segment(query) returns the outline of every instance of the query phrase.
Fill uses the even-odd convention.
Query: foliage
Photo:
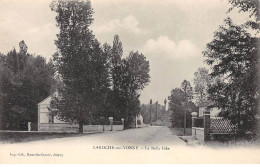
[[[141,107],[140,113],[143,117],[143,120],[144,124],[148,124],[152,123],[150,121],[150,115],[151,113],[152,122],[156,122],[156,104],[152,104],[150,107],[150,104],[142,104]],[[157,110],[158,120],[161,120],[162,122],[166,121],[166,117],[168,117],[167,112],[168,111],[166,111],[164,106],[160,104],[157,105]]]
[[[89,27],[93,22],[93,10],[89,1],[85,2],[80,0],[76,1],[65,1],[59,0],[51,2],[51,10],[57,13],[56,20],[58,28],[59,26],[60,31],[55,42],[58,49],[58,53],[54,58],[55,66],[58,73],[61,77],[63,85],[58,91],[56,95],[54,94],[51,106],[53,114],[57,115],[59,119],[67,122],[79,124],[79,133],[83,133],[83,124],[88,124],[90,123],[100,116],[103,111],[105,102],[109,89],[110,83],[108,70],[109,66],[109,58],[106,52],[107,46],[101,47],[98,41],[96,40]]]
[[[43,57],[34,55],[27,53],[27,47],[24,41],[19,42],[20,49],[19,53],[14,49],[8,52],[7,55],[1,55],[0,64],[0,74],[1,80],[0,84],[1,112],[1,129],[21,130],[25,130],[22,124],[27,125],[27,122],[32,122],[34,125],[37,124],[37,104],[49,95],[51,89],[53,69],[53,65],[51,61],[48,64]]]
[[[120,40],[118,35],[115,35],[114,38],[113,45],[111,49],[111,65],[112,63],[111,70],[113,86],[113,90],[118,91],[119,91],[120,87],[120,71],[122,60],[123,51],[122,42]]]
[[[254,16],[256,17],[256,20],[259,20],[259,13],[260,15],[259,8],[259,1],[257,0],[229,0],[229,2],[232,6],[233,7],[229,9],[229,11],[233,10],[236,7],[240,9],[240,11],[247,12],[249,12],[251,17]]]
[[[207,92],[208,88],[212,82],[211,76],[209,74],[208,70],[204,67],[202,68],[198,68],[198,69],[194,74],[194,83],[195,87],[194,91],[196,95],[196,104],[198,104],[204,100],[207,100]]]
[[[177,127],[179,128],[184,126],[184,114],[186,113],[187,127],[191,127],[191,113],[194,112],[198,112],[198,108],[196,107],[194,103],[189,100],[188,99],[185,93],[182,89],[178,88],[176,88],[171,91],[171,95],[168,97],[169,103],[168,101],[169,109],[173,112],[172,115],[172,120],[171,118],[172,123],[172,127]]]
[[[223,113],[222,114],[230,119],[235,123],[238,123],[240,132],[253,129],[255,124],[255,116],[257,108],[257,103],[259,99],[259,96],[257,92],[258,87],[257,78],[257,64],[259,60],[258,54],[257,52],[259,44],[259,40],[257,37],[253,37],[241,26],[234,25],[229,17],[225,22],[225,26],[220,26],[219,30],[215,33],[213,41],[207,44],[207,50],[202,54],[207,58],[206,63],[212,67],[211,76],[214,78],[222,76],[222,80],[218,81],[209,88],[210,99],[216,102],[217,107],[221,108]]]
[[[181,87],[185,95],[186,101],[189,101],[193,99],[193,90],[189,81],[185,80],[184,80],[181,85]]]
[[[149,63],[146,59],[144,55],[137,52],[130,52],[126,58],[122,58],[123,50],[122,43],[120,40],[118,35],[115,35],[112,48],[106,43],[107,48],[106,52],[110,60],[109,65],[109,71],[112,82],[112,90],[109,91],[108,96],[105,107],[107,111],[103,115],[107,117],[112,116],[116,120],[121,120],[121,118],[124,118],[125,128],[129,127],[134,118],[140,111],[140,103],[139,98],[140,94],[139,93],[149,82],[149,77],[150,79],[149,72],[150,68],[149,67]]]
[[[120,82],[119,98],[121,103],[120,104],[120,111],[119,115],[123,117],[125,120],[126,128],[130,125],[132,118],[138,114],[140,110],[140,103],[139,98],[140,94],[138,92],[144,88],[149,82],[150,77],[149,74],[150,69],[149,67],[149,63],[146,59],[143,54],[139,54],[138,52],[130,52],[129,56],[122,60],[122,62],[120,68]]]

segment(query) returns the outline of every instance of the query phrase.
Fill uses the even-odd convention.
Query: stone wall
[[[45,123],[41,123],[40,125],[39,123],[38,131],[49,132],[78,132],[78,126],[77,124],[73,125],[64,123],[53,124]],[[84,125],[83,127],[83,131],[86,132],[99,132],[103,131],[103,125]],[[116,131],[123,130],[123,125],[113,125],[113,131]],[[104,125],[104,129],[105,131],[109,131],[111,130],[111,126],[109,125]]]

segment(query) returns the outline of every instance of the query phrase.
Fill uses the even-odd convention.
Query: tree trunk
[[[83,123],[81,123],[83,122],[79,123],[79,133],[82,134],[83,132]]]

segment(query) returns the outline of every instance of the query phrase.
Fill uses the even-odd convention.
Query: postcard
[[[260,163],[260,128],[259,49],[259,0],[253,0],[167,0],[161,1],[151,0],[0,0],[0,150],[0,164],[224,164],[253,164]]]

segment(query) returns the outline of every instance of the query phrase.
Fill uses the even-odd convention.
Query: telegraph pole
[[[185,108],[184,115],[184,136],[186,133],[186,110]]]
[[[152,125],[152,118],[151,114],[152,110],[152,99],[150,99],[150,125]]]
[[[156,103],[156,124],[158,121],[158,110],[157,112],[158,100]]]

